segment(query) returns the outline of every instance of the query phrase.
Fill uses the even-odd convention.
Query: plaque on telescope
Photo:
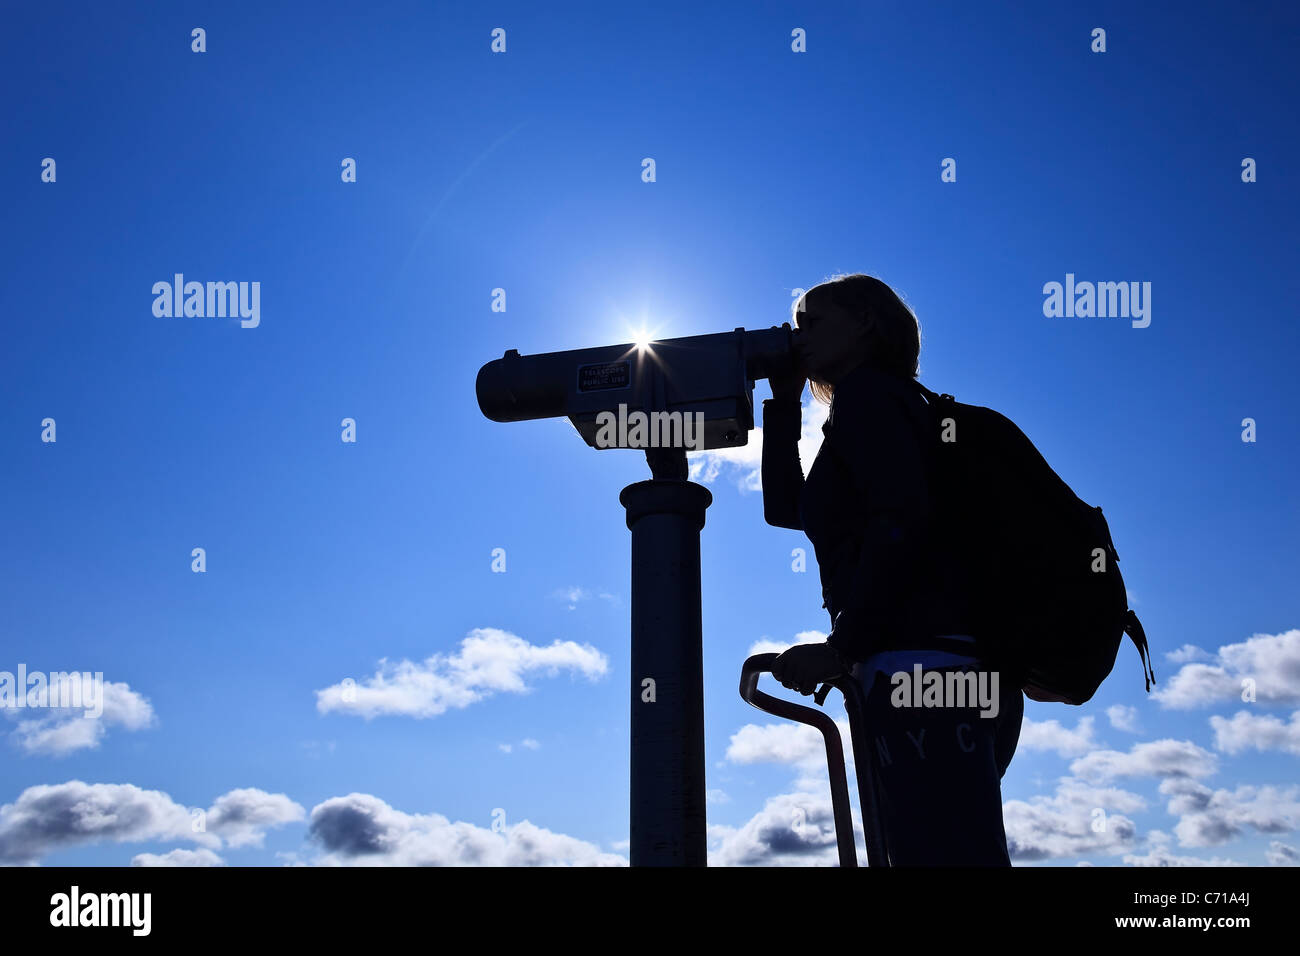
[[[584,392],[608,389],[627,388],[630,384],[630,362],[603,363],[580,366],[578,370],[578,392]]]

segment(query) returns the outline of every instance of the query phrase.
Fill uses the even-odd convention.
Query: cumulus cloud
[[[787,765],[806,772],[825,768],[827,758],[824,738],[818,730],[806,724],[791,721],[782,723],[762,725],[746,724],[731,736],[725,759],[736,764],[773,763]],[[851,761],[851,743],[848,720],[842,719],[835,722],[840,730],[846,761]]]
[[[80,750],[97,748],[106,736],[109,728],[116,726],[128,731],[142,730],[155,723],[155,714],[148,700],[123,682],[103,682],[98,688],[92,675],[72,672],[68,676],[67,687],[59,692],[60,701],[74,700],[86,703],[102,693],[102,707],[89,708],[90,712],[101,710],[98,716],[88,716],[88,708],[65,706],[15,709],[8,707],[2,708],[7,717],[18,722],[10,737],[25,753],[52,756],[64,756]]]
[[[623,857],[601,851],[596,845],[538,827],[527,821],[503,826],[499,832],[464,822],[453,822],[439,814],[409,814],[399,811],[370,794],[355,793],[330,799],[312,808],[308,835],[324,852],[316,862],[325,865],[476,866],[619,866],[628,864]]]
[[[160,791],[145,790],[130,784],[88,784],[77,779],[61,784],[33,786],[25,789],[13,803],[0,807],[0,862],[13,863],[32,862],[49,853],[69,847],[94,843],[186,839],[216,847],[220,842],[214,835],[192,832],[190,811]]]
[[[1243,710],[1228,718],[1216,715],[1211,717],[1209,722],[1214,732],[1216,749],[1232,754],[1251,749],[1262,751],[1277,750],[1300,756],[1300,711],[1294,712],[1288,723],[1270,715],[1257,715]]]
[[[762,638],[751,645],[746,656],[752,656],[765,653],[781,653],[795,645],[803,644],[820,643],[826,640],[829,634],[816,630],[809,630],[796,633],[794,642],[779,642],[766,638]]]
[[[1017,750],[1033,750],[1054,752],[1063,757],[1075,756],[1091,750],[1096,744],[1093,735],[1093,716],[1081,717],[1074,730],[1063,727],[1056,719],[1044,721],[1023,719]]]
[[[1210,661],[1214,659],[1214,655],[1197,646],[1190,644],[1185,644],[1176,650],[1165,653],[1164,658],[1173,663],[1185,663],[1201,661]]]
[[[1125,732],[1134,733],[1141,732],[1138,723],[1138,712],[1135,707],[1116,704],[1107,708],[1106,713],[1112,727]]]
[[[208,831],[221,837],[232,847],[261,846],[266,829],[305,819],[305,809],[284,794],[273,794],[253,788],[231,790],[217,799],[207,813],[206,824]]]
[[[713,825],[708,828],[710,845],[708,859],[710,866],[838,866],[838,854],[833,812],[829,791],[788,793],[770,798],[756,815],[739,827]],[[860,824],[855,815],[855,839],[862,840]]]
[[[743,492],[761,491],[761,464],[763,437],[763,430],[760,426],[750,430],[747,444],[739,447],[715,449],[687,453],[689,479],[710,485],[725,471],[735,477],[737,486]],[[801,435],[798,445],[800,458],[806,475],[820,447],[824,434],[822,429],[830,407],[814,399],[803,404]]]
[[[1165,847],[1153,847],[1145,855],[1127,854],[1123,857],[1123,863],[1137,867],[1222,867],[1245,866],[1246,864],[1230,859],[1214,857],[1208,859],[1174,854]]]
[[[1094,782],[1102,782],[1121,777],[1205,777],[1217,771],[1217,759],[1214,754],[1189,741],[1165,739],[1135,744],[1127,753],[1111,750],[1095,751],[1072,762],[1069,770],[1076,776]]]
[[[207,867],[226,866],[225,861],[211,850],[201,848],[197,850],[175,849],[161,855],[145,853],[135,855],[131,861],[131,866],[138,867]]]
[[[61,849],[103,843],[188,840],[210,849],[220,848],[223,839],[231,846],[260,845],[262,829],[302,818],[304,810],[285,797],[256,790],[236,790],[218,798],[205,815],[206,826],[195,828],[193,812],[161,791],[143,789],[132,784],[90,784],[75,779],[61,784],[32,786],[24,790],[14,802],[0,807],[0,863],[30,863]]]
[[[1031,861],[1096,854],[1114,855],[1134,849],[1137,844],[1137,828],[1132,819],[1126,815],[1144,810],[1147,802],[1139,795],[1122,789],[1096,787],[1066,776],[1059,780],[1056,793],[1051,796],[1033,796],[1028,801],[1012,800],[1004,802],[1003,813],[1009,853],[1013,861]]]
[[[1253,684],[1255,698],[1259,703],[1292,706],[1300,705],[1300,628],[1275,635],[1257,634],[1242,642],[1223,646],[1211,661],[1186,663],[1160,688],[1152,692],[1152,697],[1169,709],[1189,709],[1225,700],[1241,699],[1248,681]]]
[[[557,640],[548,646],[534,645],[513,634],[494,628],[476,628],[462,641],[458,654],[435,653],[420,664],[404,660],[394,666],[383,659],[375,676],[356,683],[344,681],[316,692],[318,712],[340,711],[368,718],[390,714],[423,718],[436,716],[454,708],[463,708],[498,693],[527,693],[530,689],[524,679],[531,674],[544,673],[552,677],[562,670],[579,673],[593,681],[608,671],[608,658],[592,645]]]
[[[1265,855],[1269,866],[1300,866],[1300,852],[1294,847],[1276,840],[1271,841]]]
[[[1225,789],[1215,790],[1186,777],[1163,780],[1159,788],[1161,793],[1169,796],[1168,812],[1179,818],[1174,830],[1181,846],[1207,846],[1220,845],[1245,833],[1248,828],[1263,833],[1282,833],[1294,830],[1300,821],[1300,804],[1297,800],[1298,787],[1283,788],[1271,786],[1240,786],[1231,791]]]

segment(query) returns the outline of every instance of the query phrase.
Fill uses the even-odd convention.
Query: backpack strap
[[[1146,680],[1146,691],[1150,691],[1150,685],[1156,682],[1153,668],[1150,663],[1150,654],[1148,642],[1143,628],[1133,609],[1129,609],[1126,613],[1123,631],[1129,635],[1137,648],[1144,667],[1144,680]]]
[[[924,442],[923,447],[932,480],[939,475],[939,461],[937,456],[939,439],[937,428],[941,420],[940,407],[947,400],[952,401],[954,396],[936,394],[913,378],[911,383],[924,399],[926,407],[925,412],[928,420],[923,425]]]
[[[955,401],[955,397],[945,393],[941,394],[933,392],[917,380],[913,379],[912,384],[925,398],[932,406],[947,402]]]

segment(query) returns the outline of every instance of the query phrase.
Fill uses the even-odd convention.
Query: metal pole
[[[700,555],[699,540],[712,494],[701,485],[677,478],[648,480],[628,485],[619,495],[632,536],[631,629],[631,720],[630,861],[632,866],[703,866],[707,865]]]

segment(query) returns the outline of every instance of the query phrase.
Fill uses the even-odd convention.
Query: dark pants
[[[894,687],[884,674],[877,674],[865,703],[864,723],[877,781],[878,813],[893,866],[1010,866],[1003,821],[1000,782],[1018,742],[1025,701],[1015,682],[999,680],[997,717],[981,717],[978,703],[965,707],[897,707],[890,702]],[[940,668],[940,674],[964,668]]]

